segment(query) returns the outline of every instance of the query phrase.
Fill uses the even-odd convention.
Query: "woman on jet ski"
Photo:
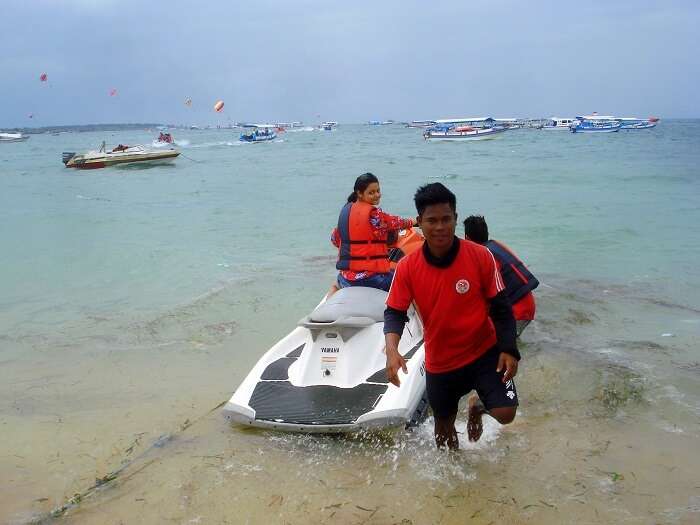
[[[353,190],[339,216],[338,225],[331,234],[331,241],[338,249],[339,254],[336,268],[340,271],[337,278],[337,284],[331,288],[330,295],[338,289],[351,286],[367,286],[388,291],[393,277],[393,271],[390,267],[388,245],[399,230],[409,228],[415,225],[415,220],[411,218],[403,218],[385,213],[378,207],[381,197],[379,182],[376,176],[371,173],[365,173],[356,179]]]

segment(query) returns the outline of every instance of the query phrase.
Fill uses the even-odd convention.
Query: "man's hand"
[[[408,373],[405,359],[399,354],[398,350],[386,348],[386,370],[388,381],[398,387],[400,386],[400,380],[398,374],[399,369],[402,369],[406,375]]]
[[[502,380],[503,383],[507,383],[507,382],[516,376],[518,368],[518,361],[516,358],[509,354],[502,352],[500,354],[497,369],[499,373],[503,370],[505,370]]]

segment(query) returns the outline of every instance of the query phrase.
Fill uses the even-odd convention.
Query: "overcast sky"
[[[556,0],[467,0],[441,1],[337,0],[167,1],[97,0],[0,0],[0,128],[109,122],[225,123],[235,121],[337,120],[341,122],[362,122],[372,119],[404,120],[472,116],[519,117],[581,114],[595,111],[623,116],[700,117],[700,1],[594,0],[575,2]],[[219,98],[226,102],[220,115],[211,109]],[[49,82],[38,80],[45,71]],[[192,108],[183,103],[190,96]]]

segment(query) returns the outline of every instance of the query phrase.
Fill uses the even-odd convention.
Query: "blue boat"
[[[637,130],[654,128],[658,123],[659,119],[655,117],[651,117],[647,119],[631,118],[620,118],[616,119],[621,123],[621,130]]]
[[[439,141],[470,141],[490,139],[500,135],[509,129],[506,126],[496,125],[496,120],[490,117],[471,117],[469,118],[445,119],[437,120],[435,125],[426,129],[423,134],[424,140]]]
[[[245,133],[241,133],[239,140],[243,142],[260,142],[269,141],[273,140],[277,138],[277,134],[272,127],[264,126],[255,126],[254,129],[249,132]]]
[[[586,115],[588,116],[577,116],[575,121],[571,124],[570,129],[572,133],[603,133],[618,132],[621,128],[621,124],[617,118],[613,116]]]

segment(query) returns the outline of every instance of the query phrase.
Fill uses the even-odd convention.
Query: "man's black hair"
[[[485,244],[489,239],[488,227],[484,217],[479,215],[473,215],[468,217],[464,220],[465,236],[470,240],[479,244]]]
[[[419,187],[415,194],[414,199],[415,204],[418,214],[422,215],[427,206],[439,204],[449,204],[452,211],[456,213],[456,196],[446,187],[440,183],[431,183],[426,185]]]

